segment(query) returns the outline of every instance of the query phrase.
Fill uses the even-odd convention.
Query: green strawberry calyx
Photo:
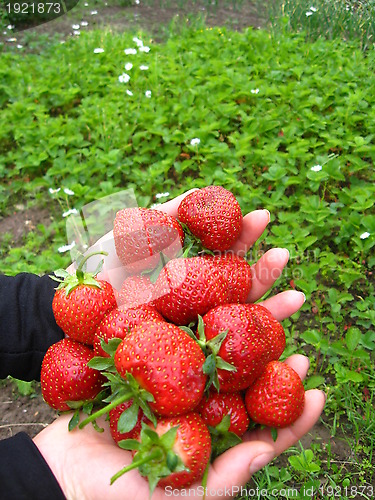
[[[138,468],[139,473],[143,476],[148,478],[150,497],[161,478],[166,477],[173,473],[184,471],[188,471],[179,455],[174,452],[173,447],[176,441],[178,426],[171,427],[168,431],[161,435],[143,422],[139,440],[133,439],[128,439],[119,441],[118,445],[123,449],[136,452],[132,463],[119,471],[111,478],[111,484],[128,471]]]
[[[203,318],[198,314],[198,324],[196,334],[188,327],[182,326],[178,327],[187,333],[199,344],[205,355],[206,359],[203,365],[203,371],[208,377],[205,389],[207,393],[212,384],[219,393],[220,390],[220,386],[218,378],[218,369],[235,372],[236,371],[236,367],[227,362],[218,355],[220,348],[228,333],[228,330],[223,331],[207,342],[204,330],[204,325]]]
[[[88,272],[84,271],[84,267],[88,259],[95,255],[103,255],[107,257],[108,253],[103,251],[96,251],[98,252],[93,252],[85,256],[81,255],[78,257],[76,262],[78,267],[75,273],[73,274],[68,273],[65,269],[59,269],[53,272],[55,276],[51,275],[51,278],[59,283],[57,290],[61,289],[65,289],[66,295],[68,295],[76,288],[81,285],[85,285],[95,287],[99,289],[102,287],[96,277],[101,271],[103,267],[104,260],[101,260],[94,272]]]
[[[223,418],[220,423],[215,426],[208,426],[209,431],[211,436],[212,444],[212,449],[211,458],[212,460],[223,453],[228,449],[237,445],[243,441],[238,435],[233,432],[229,431],[229,429],[231,422],[231,418],[230,414],[226,414]]]
[[[151,409],[149,403],[154,401],[153,395],[141,387],[135,379],[130,373],[126,373],[126,379],[122,377],[117,373],[114,362],[114,355],[119,344],[121,343],[122,339],[114,338],[106,342],[102,340],[101,344],[103,349],[110,357],[95,356],[88,362],[88,366],[101,372],[108,379],[102,386],[110,388],[110,395],[101,401],[106,404],[94,413],[92,413],[79,424],[79,428],[81,429],[90,423],[94,423],[100,416],[108,414],[113,409],[119,405],[127,401],[132,400],[131,406],[124,410],[120,416],[118,422],[118,432],[123,433],[130,432],[135,426],[137,422],[139,409],[141,409],[146,417],[156,426],[156,418]]]

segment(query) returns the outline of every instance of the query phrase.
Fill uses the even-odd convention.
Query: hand
[[[61,417],[35,437],[34,441],[55,475],[68,499],[87,500],[117,499],[128,500],[143,500],[148,497],[148,482],[135,471],[130,471],[110,486],[110,478],[119,470],[131,462],[131,454],[121,449],[114,443],[110,434],[107,422],[99,422],[104,429],[104,433],[99,433],[89,425],[82,430],[76,429],[69,433],[67,429],[70,416]],[[209,468],[206,499],[234,497],[240,492],[239,488],[247,483],[252,475],[285,450],[294,444],[312,428],[323,410],[325,399],[324,392],[317,390],[306,391],[304,413],[292,426],[279,430],[277,440],[274,442],[268,429],[252,431],[245,434],[243,442],[218,457]],[[289,255],[288,250],[276,248],[267,252],[252,266],[253,274],[253,284],[248,299],[249,303],[258,301],[269,289],[281,274],[288,261]],[[263,233],[270,219],[268,210],[257,210],[245,215],[241,236],[231,250],[243,255]],[[305,299],[303,293],[292,290],[277,294],[261,303],[280,321],[295,313],[302,305]],[[117,260],[112,234],[110,232],[97,243],[109,252],[101,278],[108,279],[114,271],[119,272],[121,265]],[[301,378],[305,378],[309,365],[308,359],[300,355],[294,355],[285,361],[299,373]],[[176,215],[178,206],[185,194],[157,207],[169,214]],[[170,498],[171,494],[157,487],[151,499],[158,500]],[[189,488],[198,489],[190,495],[198,498],[202,495],[198,483]]]
[[[112,439],[107,422],[99,421],[99,425],[104,428],[104,433],[99,433],[91,426],[69,432],[68,427],[69,415],[63,415],[34,438],[35,443],[52,470],[68,500],[144,500],[148,498],[148,482],[140,476],[137,470],[130,471],[110,486],[110,478],[123,467],[131,462],[131,453],[119,448]],[[313,427],[323,410],[325,399],[324,394],[318,390],[308,390],[306,394],[305,407],[302,415],[292,426],[279,430],[277,440],[274,442],[268,429],[252,431],[244,435],[244,442],[230,449],[216,459],[209,470],[206,499],[231,498],[238,495],[241,487],[247,483],[252,475],[285,450],[294,444]],[[293,355],[286,362],[296,370],[303,379],[306,375],[309,363],[306,357],[299,355]],[[170,492],[157,487],[151,499],[156,500],[164,500],[172,496]],[[191,492],[191,497],[196,498],[202,497],[198,482],[190,487],[195,493]]]

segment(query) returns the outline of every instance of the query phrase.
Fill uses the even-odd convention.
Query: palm
[[[113,441],[106,422],[101,422],[104,432],[99,434],[91,427],[67,433],[68,416],[62,416],[36,437],[35,441],[60,482],[68,498],[93,500],[106,498],[140,500],[148,498],[148,483],[135,471],[130,471],[110,486],[110,477],[131,461],[131,454],[119,448]],[[236,495],[236,487],[246,484],[252,474],[263,467],[275,457],[291,446],[310,430],[321,414],[324,404],[324,394],[318,390],[306,391],[306,400],[303,414],[292,426],[279,430],[277,441],[273,441],[269,430],[265,429],[248,432],[244,437],[243,443],[229,450],[215,460],[209,470],[207,488],[207,499],[221,496],[224,489]],[[266,293],[280,275],[288,260],[288,252],[276,248],[265,253],[253,267],[253,286],[248,298],[249,302],[256,302]],[[246,252],[262,234],[269,221],[269,213],[264,210],[257,210],[245,216],[242,234],[232,250],[241,253]],[[276,295],[262,302],[278,320],[282,320],[297,312],[304,302],[304,294],[291,290]],[[300,355],[294,355],[286,361],[304,378],[307,373],[309,364],[308,359]],[[172,215],[176,215],[181,196],[163,205],[159,208]],[[169,498],[163,490],[157,488],[152,496],[154,500]],[[108,273],[111,266],[116,268],[116,257],[109,264],[107,260],[104,276]],[[110,234],[105,239],[107,251],[114,244]],[[58,450],[63,457],[63,461],[55,459]],[[53,441],[53,451],[48,448]],[[197,488],[199,483],[190,487]]]

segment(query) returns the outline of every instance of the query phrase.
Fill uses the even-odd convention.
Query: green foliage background
[[[79,210],[89,202],[130,187],[134,189],[140,206],[150,206],[161,192],[170,192],[170,198],[191,188],[218,183],[235,193],[244,213],[263,207],[271,211],[271,224],[248,258],[254,262],[270,246],[287,247],[292,259],[273,292],[293,287],[306,293],[307,300],[301,312],[283,323],[288,336],[286,355],[305,351],[311,358],[310,379],[306,387],[324,387],[329,395],[323,421],[333,436],[340,431],[353,453],[347,466],[323,463],[323,444],[311,445],[316,458],[298,449],[291,450],[294,460],[281,469],[270,466],[254,478],[258,485],[284,484],[291,480],[305,485],[327,483],[340,485],[349,478],[359,485],[371,484],[375,414],[373,409],[375,332],[374,291],[375,216],[374,211],[375,61],[374,50],[363,51],[359,41],[309,40],[302,34],[249,29],[239,32],[201,26],[171,32],[165,43],[154,43],[149,34],[94,31],[46,48],[38,55],[2,51],[0,61],[0,103],[2,123],[0,131],[0,208],[3,216],[10,215],[19,201],[51,211],[51,226],[39,226],[28,235],[22,246],[13,246],[11,235],[3,235],[1,250],[2,272],[13,274],[23,271],[44,273],[69,264],[69,256],[56,250],[67,242],[62,210],[48,189],[69,188],[76,194],[61,202]],[[136,34],[151,51],[141,52],[133,39]],[[121,83],[118,77],[125,72],[131,77],[128,83]],[[125,55],[126,48],[137,48],[137,54]],[[199,146],[190,145],[192,138],[200,138]],[[124,64],[132,62],[132,70],[125,71]]]

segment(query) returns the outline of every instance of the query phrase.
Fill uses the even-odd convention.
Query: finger
[[[231,248],[237,254],[244,257],[247,252],[251,247],[260,237],[264,231],[270,220],[270,212],[265,209],[260,210],[256,210],[247,214],[243,218],[242,229],[238,239]]]
[[[281,321],[288,317],[292,316],[294,314],[301,308],[304,303],[306,299],[304,293],[294,290],[287,290],[258,303],[268,309],[275,318],[279,321]]]
[[[325,397],[323,392],[319,390],[311,390],[306,392],[305,397],[305,405],[303,413],[293,425],[283,429],[279,429],[277,441],[273,442],[270,432],[267,428],[252,434],[255,439],[251,439],[232,448],[217,458],[210,469],[207,486],[208,491],[217,491],[220,489],[225,489],[235,493],[234,487],[246,484],[252,475],[262,468],[277,456],[294,444],[305,434],[311,429],[319,418],[324,406],[325,401]],[[213,498],[216,496],[213,495],[206,498]]]
[[[254,302],[261,298],[270,288],[280,276],[289,259],[289,253],[287,249],[279,248],[273,248],[265,253],[252,267],[252,274],[253,278],[252,283],[252,287],[247,299],[248,302]]]
[[[284,362],[284,363],[288,365],[296,371],[302,380],[304,380],[306,376],[309,369],[310,364],[309,360],[306,356],[299,354],[294,354],[287,358]]]
[[[181,202],[186,196],[192,192],[197,190],[197,188],[194,188],[178,196],[171,200],[159,205],[154,208],[161,211],[162,211],[172,216],[177,217],[177,214],[178,208]]]

